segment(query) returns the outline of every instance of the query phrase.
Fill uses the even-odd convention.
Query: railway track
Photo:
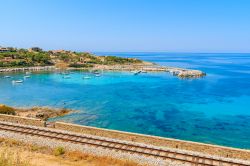
[[[250,166],[244,162],[238,162],[224,159],[220,159],[206,156],[195,155],[187,153],[168,150],[139,145],[134,144],[130,143],[126,143],[112,140],[108,140],[100,138],[92,137],[88,136],[62,132],[50,129],[44,128],[35,128],[30,126],[26,126],[17,124],[13,124],[0,122],[0,130],[8,131],[26,135],[35,136],[52,139],[68,142],[76,144],[88,145],[113,150],[124,152],[132,154],[136,154],[155,157],[165,160],[176,161],[183,163],[189,163],[190,165],[203,166]]]

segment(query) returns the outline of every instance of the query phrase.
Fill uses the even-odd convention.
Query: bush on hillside
[[[14,108],[3,105],[0,105],[0,114],[6,114],[11,115],[15,115],[16,113],[14,109]]]
[[[56,156],[63,155],[65,153],[65,149],[62,147],[58,147],[54,149],[54,155]]]

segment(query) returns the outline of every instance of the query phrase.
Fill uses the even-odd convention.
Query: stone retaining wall
[[[41,127],[45,127],[45,121],[43,121],[38,119],[30,118],[26,118],[18,116],[8,115],[0,114],[0,121],[3,121],[8,122],[21,124],[25,125],[29,125]]]
[[[195,151],[213,155],[215,155],[223,157],[238,158],[239,159],[250,160],[250,150],[243,150],[234,148],[230,148],[221,146],[212,145],[187,141],[183,141],[175,139],[164,138],[160,137],[138,134],[126,132],[122,132],[113,130],[102,129],[98,128],[85,126],[66,123],[60,122],[56,122],[55,124],[55,128],[58,129],[64,130],[81,133],[99,136],[117,139],[131,141],[159,146],[163,146],[173,148]]]

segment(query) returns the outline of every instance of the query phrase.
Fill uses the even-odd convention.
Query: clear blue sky
[[[24,47],[39,46],[45,49],[67,49],[81,51],[155,51],[178,52],[250,52],[250,0],[0,0],[0,45],[5,46]]]

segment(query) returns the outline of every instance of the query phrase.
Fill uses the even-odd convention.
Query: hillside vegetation
[[[42,66],[46,66],[55,65],[59,63],[63,63],[70,67],[93,67],[93,65],[113,65],[122,64],[120,65],[128,64],[141,63],[142,61],[137,59],[131,58],[124,58],[113,56],[97,56],[93,54],[85,52],[76,52],[61,50],[47,51],[41,50],[43,49],[36,47],[34,47],[30,49],[24,49],[8,48],[8,50],[3,52],[0,52],[0,67],[21,67]]]

